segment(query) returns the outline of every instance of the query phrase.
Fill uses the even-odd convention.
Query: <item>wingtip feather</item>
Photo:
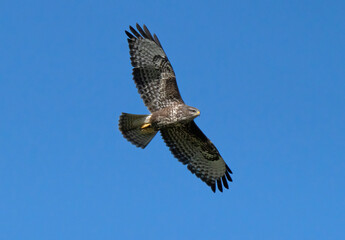
[[[125,30],[126,35],[130,38],[129,39],[135,38],[132,34]]]
[[[210,186],[213,192],[215,193],[216,191],[215,182],[214,184],[210,184],[212,185]]]
[[[130,31],[138,38],[142,38],[140,34],[131,26],[129,26]]]
[[[232,181],[232,179],[228,172],[225,173],[227,178],[231,183]]]
[[[232,175],[232,172],[230,168],[229,168],[227,164],[226,167],[227,171],[231,173]]]
[[[220,178],[218,179],[217,180],[217,185],[220,192],[223,192],[222,183]]]
[[[223,184],[225,188],[229,189],[229,187],[227,181],[225,177],[225,175],[223,175],[222,180]]]
[[[154,41],[154,39],[151,34],[149,30],[146,26],[147,25],[143,25],[143,28],[147,36],[150,40]]]
[[[140,33],[144,38],[148,38],[147,34],[145,32],[138,23],[136,23],[136,27]]]

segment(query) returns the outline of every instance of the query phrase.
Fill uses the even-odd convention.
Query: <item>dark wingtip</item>
[[[229,189],[229,188],[225,175],[222,177],[222,181],[225,188]]]
[[[138,23],[136,23],[136,27],[140,33],[144,38],[148,38],[147,34],[145,32]]]
[[[210,186],[213,192],[215,193],[216,189],[215,186],[215,182],[214,184],[210,184],[212,185]]]
[[[144,30],[147,36],[150,40],[154,41],[154,39],[151,34],[149,30],[146,26],[147,25],[143,25]]]
[[[125,30],[126,35],[130,38],[130,39],[135,38],[132,34]]]
[[[217,181],[217,185],[220,192],[223,192],[222,183],[220,177]]]
[[[231,172],[229,173],[232,174],[232,172],[230,168],[229,168],[227,164],[226,167],[227,171]]]
[[[138,38],[141,38],[141,35],[131,26],[129,26],[130,31]]]
[[[163,48],[156,34],[153,35],[154,39],[154,40],[158,46],[159,45],[163,50]]]
[[[138,30],[138,32],[134,27],[130,26],[129,25],[130,32],[126,31],[125,32],[129,39],[142,38],[148,39],[155,42],[157,45],[163,49],[163,48],[158,38],[155,33],[152,35],[149,30],[144,23],[142,28],[137,22],[136,25],[135,25]]]
[[[232,179],[228,172],[225,173],[227,178],[231,183],[232,181]]]

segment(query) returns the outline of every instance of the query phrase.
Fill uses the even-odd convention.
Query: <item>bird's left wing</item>
[[[151,112],[153,112],[172,105],[176,103],[183,103],[180,93],[177,86],[175,74],[171,65],[164,51],[160,42],[154,33],[153,37],[145,25],[144,24],[142,29],[138,23],[136,26],[138,31],[130,26],[131,33],[127,31],[125,31],[128,37],[129,48],[130,48],[131,63],[133,67],[133,78],[139,93],[145,104]]]
[[[230,174],[232,173],[230,169],[226,164],[216,148],[213,144],[203,133],[195,123],[194,120],[186,124],[179,124],[169,127],[161,129],[161,134],[165,142],[170,149],[170,150],[177,159],[184,164],[187,164],[187,168],[204,182],[211,187],[215,193],[217,181],[218,190],[222,192],[223,187],[228,188],[228,181],[232,181]]]

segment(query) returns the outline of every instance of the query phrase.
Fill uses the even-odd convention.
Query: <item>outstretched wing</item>
[[[231,182],[232,180],[230,176],[231,172],[230,168],[226,164],[216,148],[213,144],[203,133],[192,120],[190,123],[178,125],[161,129],[161,134],[165,142],[170,149],[170,150],[177,159],[184,164],[187,164],[187,168],[204,182],[211,187],[215,193],[216,187],[216,181],[219,191],[223,190],[222,186],[228,189],[228,184],[227,180]]]
[[[183,102],[178,89],[174,72],[172,67],[156,35],[152,36],[147,27],[143,24],[143,29],[137,24],[138,33],[133,27],[129,26],[131,33],[125,31],[128,37],[129,48],[130,48],[131,63],[133,67],[133,78],[139,93],[145,104],[151,112],[167,107],[175,103],[183,103]]]

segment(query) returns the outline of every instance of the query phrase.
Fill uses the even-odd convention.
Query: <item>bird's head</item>
[[[187,112],[188,118],[193,119],[199,116],[200,115],[200,111],[196,108],[188,106],[187,107]]]

